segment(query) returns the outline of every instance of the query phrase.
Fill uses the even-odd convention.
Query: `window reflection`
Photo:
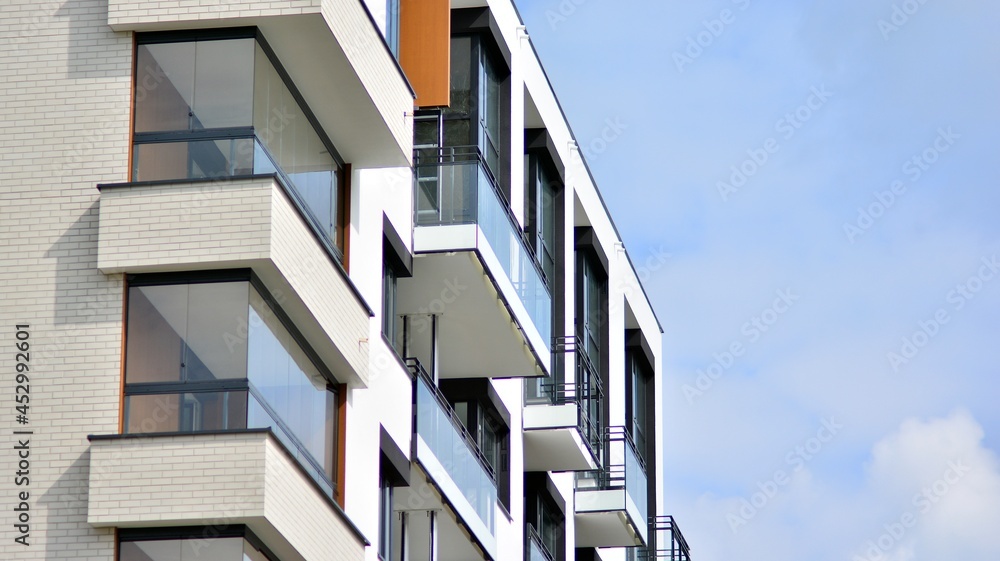
[[[125,433],[197,432],[271,427],[297,458],[303,452],[307,472],[335,481],[336,397],[334,388],[277,313],[249,281],[144,285],[140,283],[129,288],[126,360]]]
[[[259,42],[252,38],[190,41],[175,43],[144,43],[141,36],[136,56],[135,133],[132,177],[134,181],[154,181],[221,178],[260,173],[279,173],[297,195],[321,232],[333,246],[342,249],[338,233],[338,181],[340,168],[327,141],[321,135]]]

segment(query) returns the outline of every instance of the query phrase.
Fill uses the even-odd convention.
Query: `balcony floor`
[[[545,376],[549,359],[539,359],[531,349],[540,338],[529,319],[527,329],[535,335],[526,335],[514,320],[505,303],[512,300],[502,297],[473,245],[471,249],[432,253],[418,253],[414,260],[413,278],[401,279],[399,283],[398,310],[400,314],[438,314],[438,358],[437,371],[440,378],[500,378]],[[418,342],[422,335],[428,342],[430,335],[429,323],[415,322],[414,330],[424,329],[426,333],[410,333]],[[411,355],[417,356],[430,369],[429,358],[411,350]],[[548,357],[548,349],[543,347],[537,356]],[[476,229],[475,225],[443,228],[467,228]]]

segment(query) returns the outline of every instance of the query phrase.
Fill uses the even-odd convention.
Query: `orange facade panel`
[[[401,0],[399,17],[400,23],[399,45],[400,63],[417,95],[415,105],[420,108],[441,107],[450,105],[450,39],[451,31],[450,0]]]

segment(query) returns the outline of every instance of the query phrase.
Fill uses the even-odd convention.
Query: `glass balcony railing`
[[[497,490],[495,475],[472,437],[461,423],[450,405],[434,384],[420,363],[409,357],[406,361],[415,377],[416,407],[416,431],[450,477],[492,536],[496,535],[495,518],[497,499]]]
[[[526,561],[553,561],[553,557],[543,543],[541,538],[533,526],[529,525],[526,528]]]
[[[476,146],[417,149],[415,162],[416,182],[416,200],[415,222],[417,226],[433,226],[463,224],[478,224],[490,246],[543,339],[548,341],[551,336],[552,299],[543,273],[537,262],[495,180],[485,165]]]
[[[577,473],[577,490],[603,490],[624,489],[628,497],[637,509],[637,519],[632,522],[645,528],[648,517],[647,491],[648,487],[645,463],[639,454],[631,437],[624,427],[616,426],[608,429],[605,441],[605,466],[597,471]]]

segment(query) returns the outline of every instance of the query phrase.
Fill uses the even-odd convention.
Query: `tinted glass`
[[[215,283],[132,287],[129,292],[128,326],[126,344],[126,382],[190,382],[220,379],[244,378],[246,374],[246,331],[248,292],[248,282]]]
[[[190,126],[190,115],[194,102],[195,62],[196,43],[191,42],[161,44],[139,45],[137,49],[136,65],[135,118],[135,132],[143,132],[188,130]]]
[[[139,395],[126,396],[125,419],[125,432],[129,434],[148,433],[211,431],[222,430],[235,430],[247,428],[247,391],[208,392],[173,394]]]
[[[214,539],[198,538],[193,539],[122,542],[120,548],[120,561],[243,561],[244,547],[244,538],[224,538]],[[247,544],[246,548],[254,549]]]
[[[336,246],[339,241],[336,234],[337,165],[331,153],[260,46],[256,44],[253,110],[253,122],[255,133],[273,159],[274,164],[284,172],[323,231]]]
[[[245,39],[196,42],[194,97],[194,114],[192,118],[192,129],[252,126],[254,65],[254,39]]]
[[[449,112],[469,114],[472,110],[472,50],[473,42],[471,36],[457,36],[451,38],[451,56],[450,60],[451,70],[450,103]]]
[[[253,174],[254,170],[254,144],[251,138],[221,140],[160,143],[142,143],[134,146],[133,181],[156,181],[160,180],[218,178]]]
[[[249,379],[266,403],[331,477],[334,473],[333,456],[335,403],[333,393],[327,390],[328,383],[264,300],[253,290],[251,297],[249,328]]]
[[[153,132],[248,126],[252,124],[253,94],[253,38],[235,40],[201,41],[140,45],[137,50],[136,67],[136,105],[135,132]]]

